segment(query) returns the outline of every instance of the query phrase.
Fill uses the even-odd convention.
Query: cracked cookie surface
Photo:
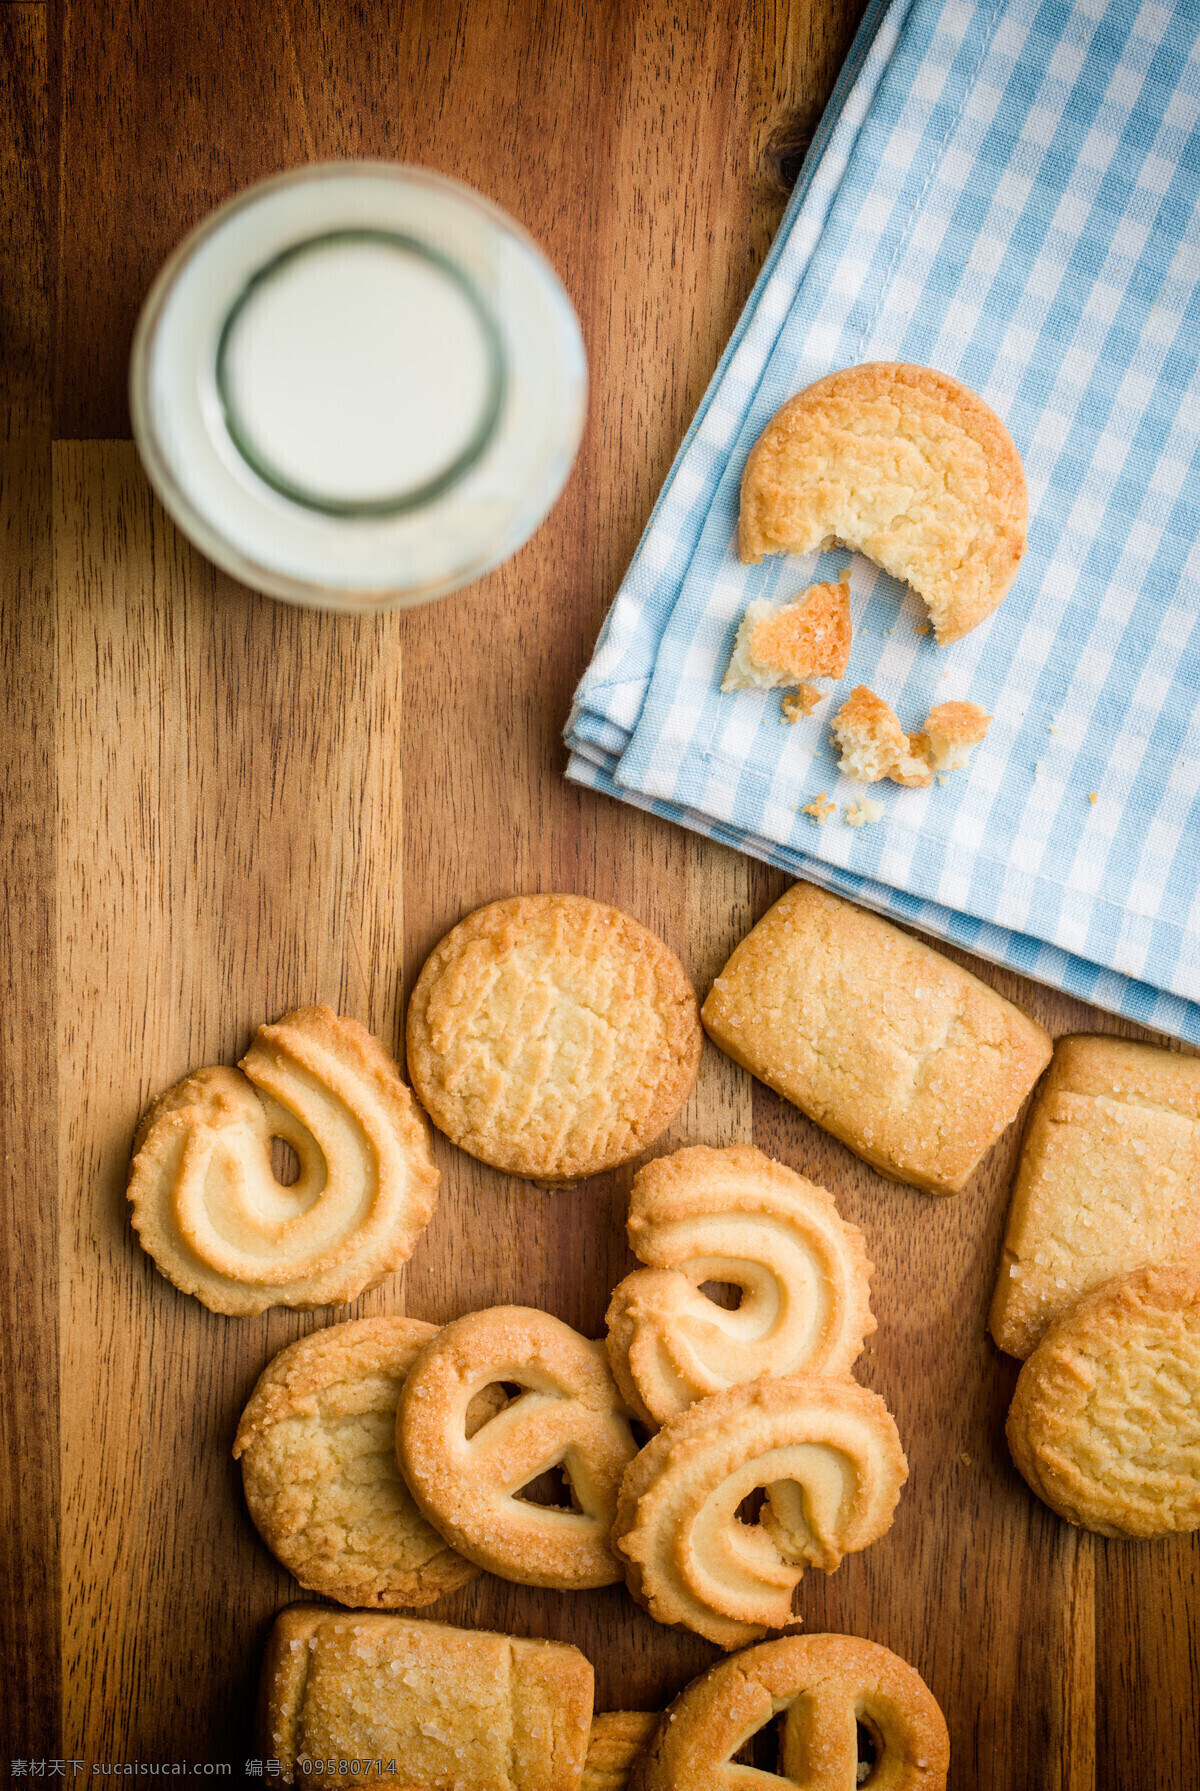
[[[1200,1257],[1185,1262],[1144,1268],[1109,1281],[1085,1296],[1052,1325],[1021,1371],[1007,1421],[1008,1442],[1016,1465],[1036,1495],[1067,1521],[1106,1536],[1147,1538],[1200,1529]]]
[[[240,1422],[233,1453],[241,1462],[247,1506],[264,1542],[304,1588],[358,1608],[422,1607],[474,1579],[480,1570],[454,1551],[422,1517],[400,1473],[394,1447],[396,1407],[406,1374],[422,1346],[437,1334],[437,1326],[404,1317],[381,1317],[338,1324],[299,1340],[277,1354],[262,1373]]]
[[[407,1026],[408,1066],[415,1090],[436,1126],[467,1152],[503,1170],[549,1186],[562,1186],[615,1166],[646,1148],[674,1118],[695,1081],[702,1045],[695,995],[681,965],[666,944],[626,913],[574,895],[532,895],[496,902],[469,915],[440,942],[424,965],[410,1003]]]

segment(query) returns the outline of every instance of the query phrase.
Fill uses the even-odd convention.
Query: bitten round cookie
[[[1200,1528],[1200,1257],[1180,1263],[1147,1267],[1113,1279],[1086,1295],[1051,1325],[1021,1371],[1007,1421],[1007,1435],[1013,1459],[1034,1492],[1058,1514],[1077,1526],[1111,1537],[1153,1538]]]
[[[1015,577],[1026,543],[1028,500],[1021,458],[1006,427],[986,403],[967,386],[937,370],[901,363],[871,363],[832,373],[794,396],[774,415],[748,457],[741,485],[739,544],[742,561],[756,564],[768,553],[804,554],[834,540],[862,553],[916,591],[927,603],[939,644],[956,641],[984,620],[1000,603]]]
[[[436,1126],[464,1150],[496,1167],[547,1185],[566,1185],[615,1166],[645,1149],[673,1119],[694,1084],[703,1043],[695,996],[680,963],[662,941],[625,913],[575,895],[533,895],[497,902],[471,913],[438,944],[421,971],[408,1009],[408,1064],[415,1090]]]
[[[377,1317],[330,1326],[284,1348],[266,1366],[242,1415],[232,1453],[241,1460],[245,1496],[252,1519],[267,1546],[304,1588],[357,1608],[419,1608],[471,1581],[481,1570],[454,1552],[421,1516],[399,1472],[394,1447],[396,1405],[407,1372],[422,1346],[437,1334],[437,1326],[405,1317]]]
[[[870,1264],[860,1232],[841,1218],[829,1192],[751,1146],[686,1148],[644,1166],[633,1179],[628,1227],[631,1248],[647,1266],[626,1277],[613,1292],[606,1317],[610,1364],[628,1406],[645,1422],[656,1426],[678,1415],[694,1400],[740,1382],[800,1373],[846,1376],[876,1325],[869,1303]],[[737,1310],[722,1309],[700,1291],[707,1281],[734,1284],[743,1294]]]
[[[781,1714],[778,1779],[763,1777],[763,1783],[786,1783],[804,1791],[844,1791],[860,1782],[860,1766],[870,1766],[865,1782],[884,1791],[944,1791],[949,1765],[949,1738],[942,1711],[921,1677],[902,1659],[877,1643],[846,1635],[820,1634],[762,1643],[720,1662],[685,1688],[664,1715],[650,1744],[632,1768],[629,1791],[727,1791],[744,1772],[748,1783],[760,1775],[733,1764],[735,1756],[756,1733]],[[859,1728],[867,1731],[866,1759],[859,1747]]]
[[[421,1511],[460,1553],[501,1577],[524,1584],[574,1591],[610,1584],[623,1576],[609,1543],[621,1479],[637,1448],[608,1366],[604,1344],[587,1340],[557,1318],[532,1308],[499,1307],[464,1316],[443,1328],[423,1349],[410,1370],[397,1406],[396,1449],[401,1469]],[[545,1505],[520,1496],[535,1480],[558,1467],[570,1481],[571,1508]],[[468,1419],[473,1402],[498,1385],[518,1393],[475,1430]]]
[[[363,1026],[324,1007],[310,1007],[260,1028],[238,1071],[222,1066],[200,1069],[150,1103],[136,1134],[127,1190],[134,1231],[164,1276],[216,1312],[253,1315],[275,1305],[309,1308],[352,1300],[406,1262],[433,1210],[439,1180],[423,1118],[388,1051]],[[300,1178],[286,1187],[275,1178],[270,1147],[277,1136],[291,1146],[300,1161]]]
[[[709,1395],[664,1426],[636,1458],[623,1478],[612,1544],[625,1563],[629,1591],[659,1623],[683,1625],[728,1650],[759,1640],[767,1629],[791,1626],[791,1596],[807,1565],[833,1572],[844,1556],[877,1541],[889,1528],[908,1469],[894,1421],[881,1397],[853,1382],[813,1375],[761,1380]],[[767,1494],[757,1523],[741,1521],[738,1507],[760,1488]]]

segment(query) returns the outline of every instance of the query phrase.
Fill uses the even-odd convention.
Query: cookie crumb
[[[826,791],[817,792],[815,797],[799,811],[808,815],[819,825],[825,825],[830,815],[834,813],[837,805],[826,800]]]
[[[844,822],[851,827],[858,827],[879,821],[885,813],[884,804],[864,796],[844,808]]]
[[[964,1466],[969,1467],[972,1465],[972,1458],[967,1452],[962,1452],[960,1455],[960,1461]]]
[[[932,778],[924,737],[905,734],[892,707],[867,687],[859,685],[853,690],[831,723],[832,737],[840,752],[839,770],[858,781],[869,784],[887,778],[906,786],[928,787]]]
[[[947,701],[931,708],[922,732],[911,737],[914,749],[927,758],[937,773],[965,768],[973,751],[986,735],[992,718],[977,705],[963,701]]]
[[[747,689],[785,689],[811,677],[843,677],[852,645],[848,583],[813,584],[793,600],[780,606],[765,598],[754,599],[746,607],[740,621],[732,654],[720,688],[726,693]]]
[[[932,632],[931,625],[928,621],[916,625],[915,632],[919,635],[927,635]]]
[[[810,714],[824,697],[825,693],[811,683],[803,683],[797,692],[784,696],[781,702],[782,720],[787,723],[793,723]]]
[[[1098,792],[1092,791],[1088,793],[1089,803],[1094,806],[1098,801]]]

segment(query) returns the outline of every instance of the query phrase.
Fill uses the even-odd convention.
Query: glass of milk
[[[478,578],[513,553],[544,518],[565,483],[582,434],[587,368],[577,319],[561,282],[530,238],[504,213],[469,188],[423,169],[350,161],[311,167],[255,185],[210,215],[180,246],[157,277],[138,322],[131,361],[130,398],[135,438],[149,478],[179,527],[217,564],[253,588],[298,603],[358,611],[428,601]]]

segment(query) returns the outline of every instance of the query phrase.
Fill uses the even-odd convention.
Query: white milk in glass
[[[130,372],[135,437],[150,478],[178,524],[210,557],[249,585],[294,601],[355,609],[425,601],[474,579],[512,553],[541,521],[566,481],[582,428],[587,373],[572,305],[547,261],[512,221],[469,189],[422,170],[350,162],[318,167],[261,184],[213,214],[187,239],[159,276],[140,318]]]

